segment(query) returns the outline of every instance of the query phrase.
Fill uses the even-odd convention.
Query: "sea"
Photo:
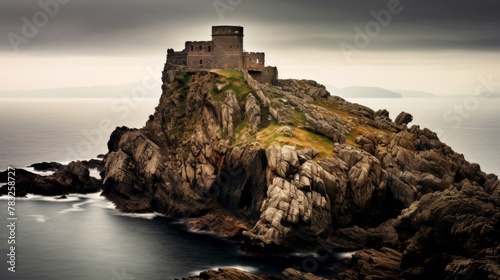
[[[201,271],[221,267],[234,267],[258,274],[279,273],[283,268],[292,266],[328,277],[334,277],[338,259],[350,254],[337,254],[326,260],[323,256],[316,258],[317,252],[278,260],[273,260],[251,257],[239,251],[240,242],[220,239],[210,233],[190,231],[177,220],[157,214],[124,214],[117,211],[112,204],[97,193],[86,195],[71,195],[65,200],[56,200],[51,197],[30,196],[15,201],[15,230],[11,232],[7,197],[0,197],[0,279],[31,279],[46,280],[61,279],[90,280],[175,279],[195,275]],[[24,168],[33,163],[45,161],[54,161],[66,163],[73,160],[94,158],[107,152],[106,144],[110,134],[116,126],[142,127],[159,102],[157,98],[148,98],[140,101],[101,98],[95,99],[0,98],[0,171],[9,168]],[[373,99],[350,99],[349,101],[365,105],[375,110],[385,108],[393,119],[402,111],[411,113],[414,118],[412,123],[436,131],[439,137],[457,152],[464,154],[467,160],[478,163],[485,172],[500,174],[500,99],[477,99],[461,97],[433,98]],[[8,270],[13,252],[15,260],[15,273]],[[7,242],[15,240],[15,250]],[[98,176],[98,172],[92,171],[93,176]]]

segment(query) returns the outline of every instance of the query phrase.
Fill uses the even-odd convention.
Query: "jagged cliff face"
[[[138,130],[119,128],[112,134],[102,173],[104,194],[122,211],[137,212],[155,211],[169,215],[192,218],[187,222],[196,228],[214,231],[224,236],[243,236],[245,250],[278,254],[312,250],[320,245],[330,249],[356,250],[370,246],[374,250],[354,258],[348,269],[356,272],[338,276],[347,279],[356,273],[373,273],[366,269],[367,259],[376,256],[392,260],[391,276],[404,275],[409,278],[461,275],[464,266],[472,265],[487,275],[498,273],[498,263],[500,227],[500,187],[496,176],[483,173],[477,164],[471,164],[438,139],[434,132],[416,126],[406,127],[413,117],[403,112],[393,123],[386,110],[377,111],[331,96],[322,85],[307,80],[279,80],[279,86],[264,85],[254,81],[248,73],[231,70],[187,73],[168,70],[158,107],[144,127]]]

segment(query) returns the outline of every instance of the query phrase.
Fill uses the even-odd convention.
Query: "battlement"
[[[224,36],[228,35],[237,36],[244,36],[243,31],[244,33],[243,27],[239,26],[213,26],[212,29],[212,36]]]
[[[265,53],[261,52],[244,52],[243,55],[245,70],[254,71],[263,71],[265,66]]]
[[[176,52],[172,49],[168,49],[167,54],[167,62],[165,68],[169,65],[174,65],[185,66],[189,69],[193,70],[200,69],[237,69],[248,70],[256,80],[261,80],[265,82],[275,81],[277,79],[277,71],[267,71],[265,65],[265,52],[243,52],[243,46],[244,28],[240,26],[212,26],[212,41],[186,41],[184,50]],[[272,77],[274,72],[276,75]]]

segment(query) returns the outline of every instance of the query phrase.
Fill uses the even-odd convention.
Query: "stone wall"
[[[185,50],[176,53],[173,49],[168,49],[167,64],[176,65],[183,65],[192,70],[203,69],[241,69],[248,70],[254,79],[263,83],[275,83],[277,79],[278,75],[276,67],[265,67],[265,53],[261,52],[243,52],[243,27],[235,26],[212,26],[212,41],[189,41],[185,42]]]
[[[213,57],[213,45],[212,41],[187,41],[185,44],[185,51],[187,55],[186,65],[192,69],[206,69],[213,68],[214,64]]]
[[[261,52],[244,52],[243,55],[244,64],[244,68],[245,70],[256,71],[263,71],[265,66],[265,53]]]
[[[254,79],[262,83],[276,84],[276,83],[278,79],[278,71],[277,67],[271,66],[266,66],[268,67],[264,67],[263,71],[249,71],[249,73],[253,78]]]
[[[213,55],[214,63],[213,68],[226,69],[243,69],[243,28],[235,26],[214,26],[212,29],[212,38],[214,49]]]
[[[187,56],[185,52],[184,51],[176,52],[172,49],[168,49],[167,56],[167,63],[169,64],[182,65],[186,65],[187,61]]]

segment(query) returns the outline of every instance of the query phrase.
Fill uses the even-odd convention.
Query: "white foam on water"
[[[233,268],[237,269],[251,273],[254,273],[258,271],[258,269],[254,267],[248,266],[232,265],[230,266],[225,266],[221,268]]]
[[[176,222],[179,224],[183,224],[187,226],[187,231],[192,233],[206,235],[221,239],[221,236],[215,232],[211,231],[203,230],[197,230],[190,227],[189,228],[189,224],[185,224],[180,222]]]
[[[297,257],[305,258],[308,257],[312,257],[318,259],[325,257],[315,252],[308,252],[304,253],[295,253],[291,254],[292,256]]]
[[[53,174],[55,172],[53,171],[37,171],[32,167],[25,167],[27,168],[22,168],[25,170],[32,173],[43,176],[49,176]]]
[[[67,165],[73,161],[69,160],[68,161],[64,161],[58,162],[63,165]]]
[[[103,205],[101,203],[100,207],[111,210],[113,211],[113,215],[134,218],[140,218],[150,220],[154,219],[156,217],[164,217],[166,216],[162,214],[157,212],[151,213],[125,213],[120,211],[116,209],[116,205],[112,202],[111,201],[107,201],[107,203]]]
[[[64,214],[70,212],[75,212],[84,211],[86,210],[79,206],[81,206],[93,203],[97,201],[96,199],[90,199],[90,200],[78,203],[76,203],[72,204],[72,207],[70,208],[59,211],[58,213]]]
[[[48,218],[46,216],[42,215],[29,215],[26,217],[33,217],[37,222],[42,223],[46,222],[47,219],[48,221]]]
[[[37,201],[56,202],[60,202],[58,203],[65,202],[70,202],[79,201],[80,199],[81,198],[69,196],[68,195],[66,199],[56,199],[61,196],[48,196],[36,195],[28,194],[27,197],[16,197],[16,200],[23,201]],[[0,196],[0,200],[8,200],[8,196],[4,195],[5,196]]]
[[[84,194],[73,194],[71,195],[80,198],[86,198],[96,200],[105,200],[104,196],[101,196],[101,192],[99,190],[99,192]]]
[[[352,258],[352,257],[356,252],[357,254],[357,251],[353,251],[351,252],[346,252],[336,253],[335,256],[340,259],[348,259]]]
[[[113,202],[109,201],[106,201],[108,202],[105,205],[101,205],[102,208],[113,210],[116,210],[116,206]]]
[[[150,220],[154,219],[156,217],[161,217],[165,216],[161,214],[156,212],[152,213],[124,213],[117,210],[116,211],[114,214],[118,216],[124,216],[134,218],[140,218]]]
[[[100,174],[100,172],[96,169],[98,168],[90,168],[89,171],[90,172],[90,176],[95,178],[97,179],[101,179]]]

